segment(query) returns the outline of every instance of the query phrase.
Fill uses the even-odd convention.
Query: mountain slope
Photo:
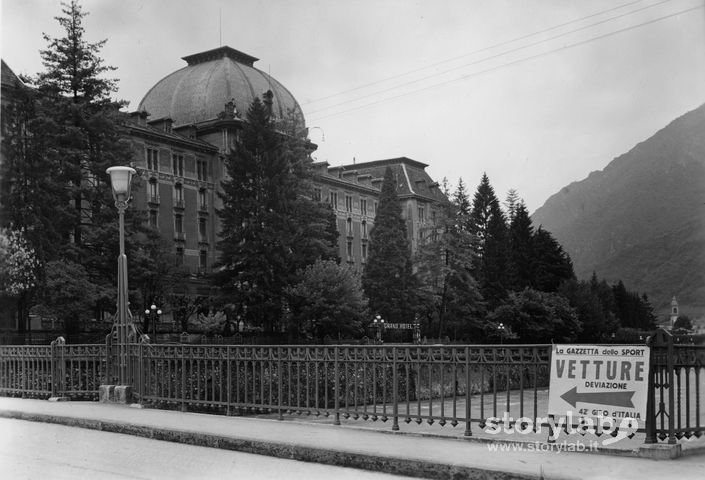
[[[658,313],[663,313],[673,295],[677,295],[682,313],[696,318],[705,314],[705,104],[677,119],[651,137],[615,159],[602,171],[591,173],[586,179],[571,184],[552,196],[533,215],[534,224],[543,226],[554,234],[571,256],[578,278],[587,278],[594,272],[611,282],[621,278],[629,289],[647,293]]]

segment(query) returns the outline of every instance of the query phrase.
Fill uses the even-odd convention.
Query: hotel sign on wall
[[[549,415],[564,416],[568,415],[584,417],[609,417],[617,419],[628,418],[644,419],[646,415],[646,408],[649,367],[649,347],[629,345],[554,345],[552,352],[548,411]]]

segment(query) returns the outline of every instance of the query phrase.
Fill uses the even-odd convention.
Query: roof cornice
[[[237,62],[248,66],[253,67],[254,62],[258,61],[259,59],[250,55],[227,46],[224,46],[202,52],[182,57],[189,65],[194,65],[220,59],[221,58],[230,58]]]

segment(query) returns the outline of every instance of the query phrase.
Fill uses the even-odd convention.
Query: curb
[[[310,447],[271,441],[256,440],[155,427],[144,425],[98,420],[92,420],[72,417],[7,410],[2,410],[0,414],[0,418],[6,418],[61,425],[136,436],[157,440],[207,447],[336,466],[421,478],[445,480],[470,478],[484,480],[536,480],[542,476],[510,472],[497,471],[460,465],[361,453],[353,453],[334,449]]]

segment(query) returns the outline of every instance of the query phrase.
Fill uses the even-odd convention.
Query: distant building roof
[[[6,63],[5,61],[0,59],[1,80],[0,85],[2,89],[9,88],[23,88],[27,87],[19,78],[14,72]]]
[[[425,170],[427,164],[405,157],[387,159],[330,167],[327,162],[319,162],[315,164],[320,179],[336,180],[340,183],[347,183],[351,185],[362,186],[379,190],[387,167],[392,169],[396,181],[397,195],[401,197],[408,196],[415,196],[424,197],[429,200],[443,202],[447,200],[444,194],[440,191],[438,183],[433,180]]]

